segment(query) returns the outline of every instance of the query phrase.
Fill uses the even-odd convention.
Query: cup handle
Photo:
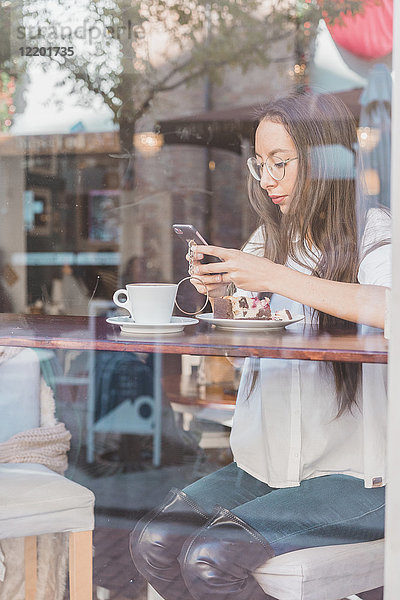
[[[179,305],[176,299],[175,300],[175,304],[178,309],[182,312],[187,315],[193,316],[197,314],[202,312],[206,306],[209,300],[209,294],[207,289],[206,291],[206,298],[204,303],[202,307],[198,310],[194,312],[188,312],[182,309]],[[192,275],[189,276],[184,278],[179,281],[177,285],[177,290],[181,284],[182,283],[186,281],[191,279],[195,279],[201,282],[202,283],[201,279]]]
[[[116,305],[125,309],[129,311],[130,312],[131,312],[129,307],[128,309],[129,304],[126,289],[118,289],[113,295],[113,301]],[[124,302],[120,302],[119,297],[120,295],[124,295],[126,299]]]

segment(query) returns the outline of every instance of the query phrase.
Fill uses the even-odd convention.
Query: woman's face
[[[258,163],[264,163],[268,160],[269,164],[277,163],[297,157],[296,148],[292,139],[287,132],[284,126],[280,123],[264,120],[259,125],[256,131],[255,140],[255,152]],[[260,185],[268,194],[271,200],[274,204],[278,205],[282,213],[287,213],[290,205],[297,178],[298,168],[298,160],[292,160],[285,165],[285,176],[279,181],[275,180],[271,175],[265,166],[262,170]]]

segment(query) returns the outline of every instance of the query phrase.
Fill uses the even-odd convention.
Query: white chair
[[[36,537],[42,534],[65,532],[69,532],[69,568],[70,600],[92,600],[92,541],[94,496],[89,490],[75,483],[39,464],[20,464],[11,463],[0,465],[0,543],[2,539],[24,537],[25,589],[25,600],[35,600],[37,577],[37,562]]]
[[[69,534],[69,566],[70,600],[92,600],[92,532],[94,525],[94,496],[91,491],[53,471],[42,464],[22,463],[2,463],[0,467],[0,541],[11,538],[24,538],[25,590],[25,600],[35,600],[37,579],[37,536],[44,534],[65,532]],[[26,349],[7,361],[0,364],[0,402],[2,417],[0,428],[0,442],[7,441],[13,434],[40,426],[40,373],[38,357],[32,350]],[[9,565],[5,568],[13,568]]]
[[[273,599],[282,600],[340,600],[344,599],[355,600],[359,598],[357,594],[383,586],[384,539],[378,541],[320,547],[300,550],[284,554],[271,559],[257,569],[254,574],[258,582],[265,592]],[[148,586],[147,600],[162,600],[161,596],[150,586]]]

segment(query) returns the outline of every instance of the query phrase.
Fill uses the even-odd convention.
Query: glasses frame
[[[289,158],[285,160],[283,160],[276,156],[277,162],[283,163],[283,173],[282,177],[278,178],[272,174],[267,162],[268,158],[265,162],[263,162],[256,165],[261,169],[261,173],[265,167],[272,178],[276,181],[281,181],[285,177],[286,171],[286,165],[290,162],[294,160],[298,159],[297,155],[296,157]],[[254,170],[253,161],[258,160],[254,157],[249,157],[247,160],[247,166],[253,178],[257,181],[261,181],[261,177],[256,175],[256,173]]]

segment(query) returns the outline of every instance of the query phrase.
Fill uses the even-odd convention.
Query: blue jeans
[[[217,504],[227,508],[260,533],[269,543],[277,555],[304,548],[369,541],[382,538],[384,534],[384,516],[385,488],[365,488],[363,480],[346,475],[335,474],[304,480],[299,487],[283,488],[272,488],[240,469],[235,463],[231,464],[187,486],[184,491],[209,514]]]

